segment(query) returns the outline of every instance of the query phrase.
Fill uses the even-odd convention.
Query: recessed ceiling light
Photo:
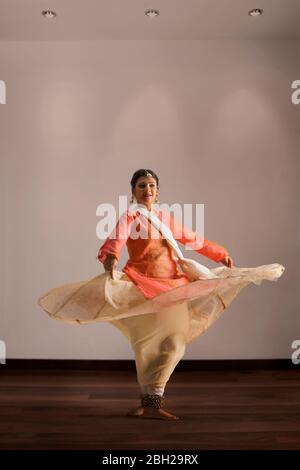
[[[149,9],[145,11],[145,15],[149,17],[154,17],[158,16],[160,12],[158,10],[154,9]]]
[[[49,10],[43,10],[41,13],[44,17],[48,19],[52,19],[56,17],[57,15],[55,11]]]
[[[256,8],[251,10],[248,13],[250,16],[255,17],[261,16],[263,14],[263,10],[259,8]]]

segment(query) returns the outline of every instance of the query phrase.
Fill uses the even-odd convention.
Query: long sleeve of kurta
[[[222,246],[199,235],[186,227],[182,224],[175,220],[171,213],[164,213],[165,218],[169,217],[169,225],[175,239],[181,243],[189,247],[195,251],[207,257],[216,262],[221,261],[224,257],[228,256],[228,252],[226,248]]]
[[[98,260],[103,263],[104,263],[107,254],[112,254],[119,260],[121,252],[126,243],[130,233],[133,220],[134,220],[132,216],[127,211],[122,214],[117,223],[114,229],[104,243],[100,248],[98,254]]]

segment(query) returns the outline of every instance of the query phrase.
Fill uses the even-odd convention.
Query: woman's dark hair
[[[139,178],[143,176],[144,177],[150,176],[154,178],[155,179],[157,184],[157,189],[159,186],[159,179],[158,177],[152,170],[148,169],[138,169],[133,175],[130,182],[132,189],[134,189],[137,181]]]

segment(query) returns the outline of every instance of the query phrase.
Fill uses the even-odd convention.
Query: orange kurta
[[[129,209],[122,214],[114,230],[101,247],[98,254],[99,261],[103,263],[107,253],[114,254],[118,260],[122,249],[127,244],[129,258],[122,271],[130,278],[146,298],[152,298],[161,293],[191,282],[187,276],[179,270],[172,250],[167,242],[149,220],[137,210],[133,211]],[[178,222],[167,212],[160,210],[155,213],[171,230],[175,239],[184,245],[188,245],[197,252],[217,262],[229,254],[225,248],[196,234]]]

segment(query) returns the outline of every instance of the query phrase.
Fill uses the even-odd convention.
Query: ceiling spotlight
[[[263,9],[257,8],[250,10],[248,13],[250,16],[255,17],[261,16],[263,13]]]
[[[154,17],[158,16],[160,12],[158,11],[160,10],[151,9],[149,9],[145,11],[145,15],[149,17]]]
[[[52,19],[56,17],[57,16],[56,12],[55,12],[51,10],[43,10],[41,13],[44,17],[48,19]]]

